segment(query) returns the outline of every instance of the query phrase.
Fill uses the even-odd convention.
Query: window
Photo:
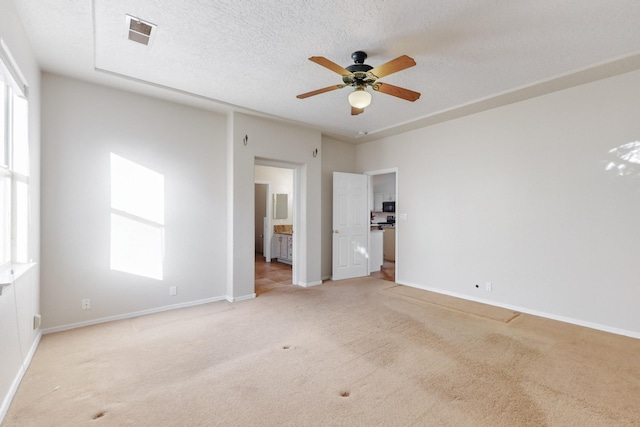
[[[3,42],[0,39],[0,233],[0,268],[5,267],[13,263],[29,263],[28,246],[29,212],[29,162],[28,139],[28,102],[26,96],[27,90],[22,77]]]
[[[3,168],[0,168],[0,202],[2,211],[0,217],[0,232],[2,237],[0,243],[0,269],[11,262],[11,178],[10,173]]]
[[[7,101],[7,95],[8,89],[5,83],[3,74],[0,74],[0,140],[1,144],[0,149],[0,229],[1,236],[0,247],[0,268],[11,262],[11,257],[11,193],[11,176],[8,159],[9,155],[9,142],[7,138],[7,124],[8,120]]]

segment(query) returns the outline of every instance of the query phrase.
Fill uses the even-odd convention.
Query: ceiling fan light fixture
[[[372,67],[364,63],[367,56],[365,52],[357,51],[351,55],[355,63],[345,68],[321,56],[311,56],[309,60],[342,76],[342,84],[336,84],[312,91],[297,95],[296,98],[302,99],[351,86],[354,90],[348,97],[352,116],[361,115],[370,104],[372,95],[365,90],[369,86],[375,91],[389,95],[412,102],[420,98],[420,93],[400,87],[376,81],[378,79],[416,65],[415,60],[407,55],[403,55],[395,59],[376,67]]]
[[[357,88],[348,97],[350,105],[355,108],[363,109],[369,106],[371,102],[371,94],[362,88]]]

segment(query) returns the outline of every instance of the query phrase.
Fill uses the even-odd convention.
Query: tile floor
[[[375,272],[371,273],[370,277],[375,277],[384,280],[388,281],[395,282],[395,262],[393,261],[384,260],[383,264],[380,271]]]
[[[255,291],[258,296],[271,290],[276,287],[290,285],[292,284],[292,267],[293,266],[275,261],[267,263],[261,254],[255,253]]]
[[[276,287],[290,285],[292,284],[292,266],[275,261],[267,263],[261,254],[255,253],[255,287],[257,296]],[[380,271],[372,273],[371,276],[384,280],[395,282],[395,262],[385,260],[383,265]]]

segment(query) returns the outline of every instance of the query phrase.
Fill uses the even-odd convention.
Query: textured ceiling
[[[535,2],[508,0],[352,0],[348,1],[272,0],[241,1],[237,0],[14,0],[40,65],[44,70],[221,111],[233,110],[254,113],[305,124],[342,139],[359,142],[411,128],[471,107],[488,108],[500,102],[512,102],[522,97],[537,95],[536,86],[547,91],[583,82],[589,68],[612,74],[640,67],[640,2],[636,0],[543,0]],[[420,99],[412,103],[374,91],[371,105],[360,116],[351,116],[348,101],[349,87],[300,100],[295,95],[342,82],[340,76],[306,59],[312,56],[323,56],[345,67],[352,63],[350,54],[361,49],[370,55],[366,62],[374,67],[404,54],[414,58],[418,65],[379,80],[423,93]],[[155,38],[149,47],[126,39],[126,13],[157,25]],[[369,136],[358,138],[358,132],[367,132]],[[603,64],[615,63],[607,69]]]

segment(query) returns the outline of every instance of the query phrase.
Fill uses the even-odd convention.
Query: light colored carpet
[[[470,314],[507,323],[516,318],[521,313],[502,308],[456,298],[452,298],[448,296],[428,291],[401,285],[395,285],[385,289],[386,291],[405,296],[414,300],[429,304],[433,304]]]
[[[288,285],[274,286],[255,299],[232,304],[223,302],[93,326],[44,336],[2,426],[217,426],[614,426],[640,426],[640,341],[522,314],[508,323],[466,313],[460,305],[454,310],[435,304],[419,304],[388,290],[389,282],[368,278],[326,283],[309,289]]]

